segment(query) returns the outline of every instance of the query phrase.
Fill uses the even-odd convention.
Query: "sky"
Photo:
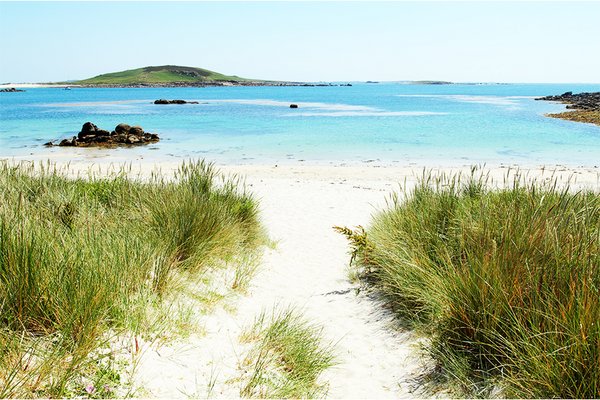
[[[0,2],[0,82],[43,82],[83,79],[104,73],[155,65],[169,64],[199,67],[248,78],[299,81],[353,81],[444,80],[456,82],[567,82],[600,83],[600,2],[403,2],[59,2]]]

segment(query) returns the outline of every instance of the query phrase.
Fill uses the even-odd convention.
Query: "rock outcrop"
[[[9,88],[0,89],[0,92],[25,92],[25,90],[19,89],[17,89],[13,87]]]
[[[585,92],[577,94],[573,94],[572,92],[566,92],[561,95],[554,95],[537,98],[535,100],[555,101],[567,104],[567,109],[592,110],[600,111],[600,92],[590,92],[592,93]]]
[[[597,125],[600,125],[600,92],[593,92],[589,93],[585,92],[577,94],[573,94],[572,92],[566,92],[561,95],[547,96],[535,99],[537,100],[555,101],[567,104],[566,108],[572,111],[558,113],[546,114],[548,117],[563,119],[578,122],[589,123]]]
[[[90,122],[86,122],[82,127],[79,133],[71,138],[65,139],[59,142],[58,146],[93,147],[111,147],[146,144],[158,142],[160,137],[157,134],[145,132],[141,127],[137,126],[132,127],[124,123],[117,125],[114,130],[110,132],[106,130],[100,129],[94,124]],[[53,142],[47,142],[45,146],[54,146]]]
[[[196,101],[187,101],[178,99],[172,100],[163,99],[159,99],[154,101],[154,104],[198,104],[198,102]]]

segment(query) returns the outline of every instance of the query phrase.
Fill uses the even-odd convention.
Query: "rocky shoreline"
[[[536,100],[561,102],[559,103],[567,104],[566,108],[573,111],[569,111],[558,113],[545,114],[549,117],[579,122],[595,124],[600,126],[600,92],[585,92],[577,94],[573,94],[572,92],[566,92],[560,95],[554,95],[536,98]]]

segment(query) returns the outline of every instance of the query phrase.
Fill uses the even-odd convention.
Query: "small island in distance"
[[[244,78],[234,75],[227,75],[217,72],[201,68],[184,66],[166,65],[162,66],[149,66],[135,69],[103,74],[91,78],[75,81],[61,82],[57,84],[87,87],[196,87],[219,86],[352,86],[348,83],[313,83],[267,80],[261,80]]]

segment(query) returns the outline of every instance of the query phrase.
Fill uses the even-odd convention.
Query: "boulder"
[[[143,129],[139,126],[133,126],[132,128],[131,126],[128,132],[129,135],[133,135],[140,136],[144,134],[144,133]]]
[[[290,104],[289,108],[296,109],[298,108],[298,105],[296,104]]]
[[[63,139],[59,144],[59,146],[76,146],[77,144],[77,137],[74,136],[70,139]]]
[[[89,133],[94,132],[98,129],[96,125],[90,122],[87,122],[83,124],[80,134],[81,133],[85,133],[85,134]]]
[[[115,127],[114,132],[117,134],[128,133],[130,128],[131,128],[130,125],[124,123],[120,123]]]

